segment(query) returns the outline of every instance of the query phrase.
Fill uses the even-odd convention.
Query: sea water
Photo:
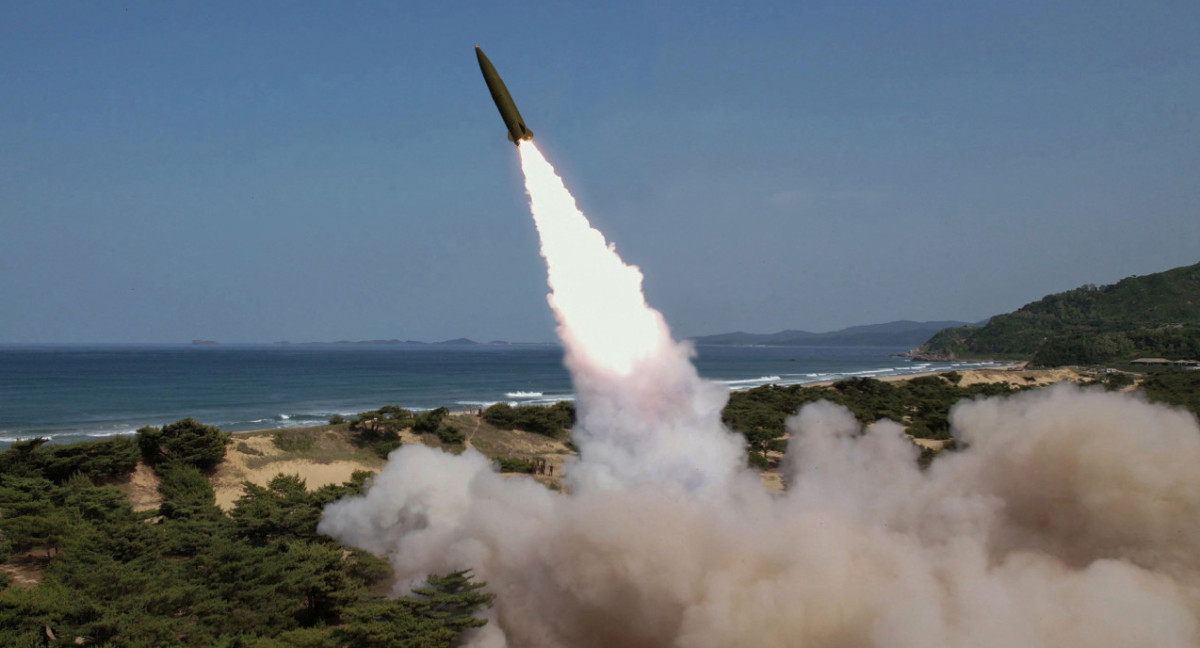
[[[0,346],[0,448],[18,439],[39,436],[66,442],[132,433],[141,426],[165,424],[188,416],[228,431],[320,425],[336,414],[348,415],[390,404],[418,410],[445,406],[453,410],[502,402],[517,404],[547,404],[572,398],[570,378],[562,365],[563,350],[555,345],[330,344],[326,345]],[[799,384],[858,376],[879,377],[980,366],[976,363],[914,362],[889,355],[904,349],[880,347],[697,347],[695,362],[702,376],[728,384],[731,389],[747,389],[766,384]]]

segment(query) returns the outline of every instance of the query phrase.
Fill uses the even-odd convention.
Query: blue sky
[[[385,338],[553,340],[542,265],[514,150],[480,76],[471,45],[478,42],[503,76],[530,128],[593,222],[645,273],[647,296],[681,336],[733,331],[824,330],[897,319],[978,319],[1014,309],[1047,293],[1198,262],[1200,252],[1200,2],[1170,2],[309,3],[5,3],[0,41],[0,342],[255,342]]]

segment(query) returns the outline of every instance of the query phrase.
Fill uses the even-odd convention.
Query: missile
[[[531,140],[534,134],[526,126],[505,85],[489,60],[477,44],[475,49],[482,74],[493,99],[502,117],[509,132],[508,140],[519,146],[521,140]]]

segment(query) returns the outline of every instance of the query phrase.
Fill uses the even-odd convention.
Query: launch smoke
[[[771,496],[744,466],[743,447],[718,419],[726,392],[695,374],[688,346],[674,342],[662,317],[643,301],[640,271],[624,262],[578,210],[562,182],[529,141],[519,147],[551,290],[549,297],[577,393],[579,461],[569,470],[569,494],[555,493],[526,478],[503,478],[473,449],[456,456],[416,445],[398,448],[366,494],[328,506],[319,531],[390,558],[398,577],[397,592],[427,574],[471,567],[497,596],[490,623],[470,639],[475,646],[589,647],[860,646],[1200,646],[1200,429],[1192,415],[1123,395],[1061,385],[1008,398],[962,402],[951,411],[951,428],[967,449],[938,459],[925,473],[916,468],[916,451],[899,425],[885,420],[864,430],[846,409],[827,403],[809,404],[787,422],[791,438],[783,469],[788,492]]]

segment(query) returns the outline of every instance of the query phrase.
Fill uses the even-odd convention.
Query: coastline
[[[357,447],[348,442],[345,425],[325,425],[320,426],[276,428],[234,432],[225,459],[216,469],[211,479],[219,506],[227,511],[241,494],[244,481],[264,486],[278,473],[298,475],[312,489],[348,481],[356,470],[377,472],[385,462],[366,449]],[[529,476],[549,486],[561,488],[562,466],[578,456],[562,442],[539,435],[517,430],[498,430],[482,422],[478,416],[461,411],[453,411],[450,420],[464,431],[466,441],[463,447],[473,447],[489,457],[514,456],[543,459],[555,466],[554,476]],[[1046,386],[1063,380],[1077,382],[1085,378],[1072,369],[1025,369],[1023,362],[983,369],[958,370],[961,385],[1004,382],[1014,386]],[[286,452],[274,444],[275,436],[312,438],[312,449]],[[454,451],[440,443],[434,435],[417,435],[405,429],[401,434],[402,444],[419,443]],[[931,371],[876,379],[887,382],[901,382],[923,377],[945,374],[951,371]],[[157,495],[153,485],[148,482],[138,491],[146,509]],[[770,488],[782,488],[775,470],[763,470],[763,481]],[[913,438],[915,444],[938,451],[945,442]],[[817,383],[806,383],[806,387],[831,386],[836,380]]]
[[[88,346],[0,351],[0,400],[8,405],[0,415],[0,448],[19,439],[44,437],[60,444],[131,434],[143,426],[161,426],[188,416],[231,432],[324,425],[334,415],[351,416],[389,403],[415,411],[445,406],[454,409],[505,402],[516,405],[551,404],[572,398],[572,385],[558,347],[391,345],[242,347],[210,346],[113,348]],[[692,360],[701,376],[739,391],[770,383],[790,385],[858,377],[880,378],[934,370],[973,368],[977,363],[919,363],[891,357],[896,348],[838,347],[706,347]]]

